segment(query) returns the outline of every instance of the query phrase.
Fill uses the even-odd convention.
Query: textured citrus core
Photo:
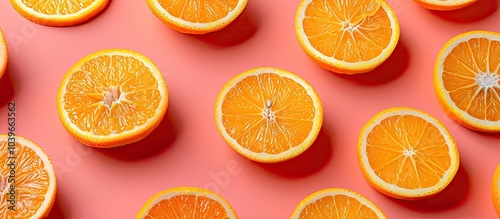
[[[237,0],[219,0],[215,1],[197,0],[158,0],[159,4],[170,14],[174,17],[179,18],[183,20],[195,23],[208,23],[213,22],[219,20],[223,18],[228,14],[235,9],[239,1]]]
[[[451,162],[449,151],[446,141],[440,131],[436,127],[420,117],[409,115],[402,116],[394,116],[384,119],[370,131],[366,140],[366,152],[369,164],[378,177],[390,184],[396,185],[401,188],[410,189],[426,188],[434,186],[440,182],[446,171],[450,168]]]
[[[299,219],[313,218],[317,219],[344,218],[378,218],[377,213],[367,206],[356,199],[345,195],[336,195],[334,196],[327,196],[323,197],[308,205],[304,208],[300,214]]]
[[[310,43],[317,51],[328,57],[333,57],[337,60],[342,60],[348,62],[355,62],[371,60],[381,54],[391,41],[392,32],[391,21],[387,13],[381,6],[379,0],[341,1],[312,0],[307,7],[305,13],[305,17],[302,22],[303,28]]]
[[[45,1],[37,0],[21,0],[27,7],[32,9],[38,12],[43,14],[54,15],[67,15],[76,13],[89,6],[95,2],[95,0],[85,0],[71,1],[67,0],[63,1],[59,0],[43,0]]]
[[[226,210],[222,204],[214,200],[207,197],[202,196],[190,195],[178,195],[167,199],[162,200],[153,206],[151,208],[148,212],[144,218],[146,219],[169,218],[165,216],[172,216],[176,215],[175,219],[176,218],[200,218],[223,219],[228,219],[230,218],[227,213]]]
[[[277,154],[286,151],[303,143],[313,129],[313,122],[316,112],[313,100],[303,86],[291,79],[286,77],[282,77],[277,74],[269,73],[263,73],[256,75],[250,76],[243,79],[233,86],[226,95],[222,107],[222,123],[229,136],[236,140],[238,144],[254,152],[272,154]]]
[[[448,91],[450,99],[454,102],[457,107],[471,116],[478,119],[492,121],[500,121],[500,87],[499,83],[500,65],[500,41],[490,40],[486,38],[473,38],[460,43],[453,48],[449,54],[444,60],[443,67],[442,79],[445,90]]]
[[[31,218],[38,210],[45,201],[45,196],[48,192],[50,179],[44,163],[34,150],[17,142],[15,148],[16,148],[15,155],[16,156],[15,163],[15,182],[12,184],[9,181],[10,177],[9,176],[11,171],[10,166],[4,165],[9,163],[13,160],[9,154],[8,141],[0,141],[0,161],[2,164],[2,168],[0,168],[0,215],[4,218]],[[16,211],[12,211],[7,208],[12,205],[8,203],[10,189],[11,185],[15,185],[16,207]]]
[[[103,55],[89,60],[73,73],[64,89],[64,110],[68,113],[68,117],[73,124],[83,131],[96,135],[108,135],[116,133],[121,133],[135,128],[144,124],[155,115],[162,98],[156,79],[149,67],[145,65],[142,61],[130,56],[118,55]]]

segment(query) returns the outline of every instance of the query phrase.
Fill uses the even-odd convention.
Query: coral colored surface
[[[476,4],[462,10],[450,12],[431,12],[408,0],[389,0],[399,18],[401,29],[401,39],[393,55],[379,68],[368,74],[355,76],[341,76],[321,69],[309,59],[301,49],[295,35],[294,19],[299,0],[251,0],[237,21],[222,31],[202,36],[192,36],[178,33],[169,29],[152,14],[144,1],[112,1],[104,12],[82,25],[62,28],[41,26],[31,23],[19,15],[7,1],[0,1],[0,25],[7,38],[10,55],[7,72],[0,80],[0,132],[7,133],[7,102],[16,101],[16,133],[33,140],[44,148],[55,164],[58,184],[57,199],[49,218],[87,219],[92,218],[133,218],[146,200],[154,194],[167,188],[181,186],[195,186],[208,188],[220,193],[230,202],[241,218],[288,218],[298,203],[306,196],[320,189],[331,187],[344,187],[361,193],[376,203],[391,218],[496,218],[489,187],[494,169],[500,161],[500,134],[478,134],[457,125],[444,114],[434,95],[432,80],[433,65],[438,52],[451,37],[470,30],[482,29],[500,32],[499,0],[479,0]],[[81,145],[65,131],[58,118],[55,99],[60,80],[68,69],[82,57],[95,51],[114,47],[120,47],[138,51],[153,60],[163,72],[169,89],[170,100],[167,114],[160,126],[152,135],[140,143],[108,150],[94,149]],[[316,143],[303,155],[286,163],[264,165],[248,161],[232,150],[221,138],[216,128],[213,115],[215,99],[224,83],[238,73],[259,66],[272,66],[282,68],[301,75],[316,89],[324,105],[324,125]],[[365,122],[379,111],[393,106],[410,106],[426,111],[443,121],[457,142],[461,157],[461,168],[450,186],[440,195],[428,200],[411,202],[397,200],[384,196],[370,187],[361,174],[357,161],[356,148],[358,135]]]

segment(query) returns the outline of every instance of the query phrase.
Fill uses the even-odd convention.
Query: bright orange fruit
[[[324,0],[302,0],[299,6],[296,14],[295,25],[299,43],[306,54],[322,67],[328,70],[339,73],[348,74],[355,74],[369,72],[381,64],[392,54],[399,40],[400,30],[398,20],[394,12],[389,5],[383,0],[332,1]]]
[[[417,3],[423,7],[431,10],[446,11],[454,10],[466,7],[476,2],[478,0],[413,0]]]
[[[437,57],[434,69],[434,87],[437,99],[445,112],[456,122],[469,129],[482,132],[500,132],[500,87],[499,83],[500,63],[500,33],[488,31],[470,31],[456,36],[447,42],[443,47]]]
[[[231,147],[246,158],[259,162],[271,163],[284,161],[297,156],[310,147],[317,137],[323,121],[323,111],[321,102],[317,94],[310,84],[297,75],[282,69],[267,67],[259,67],[240,73],[225,84],[218,96],[215,108],[215,121],[220,134]]]
[[[0,78],[2,77],[6,69],[8,61],[8,55],[7,44],[3,33],[1,29],[0,30]]]
[[[171,28],[182,33],[197,34],[202,34],[217,31],[227,26],[239,16],[245,7],[248,0],[214,0],[210,1],[200,0],[146,0],[147,4],[154,15]]]
[[[82,23],[93,17],[104,9],[110,0],[82,0],[72,1],[64,0],[66,1],[56,0],[10,0],[10,2],[17,12],[21,14],[24,17],[32,22],[48,26],[70,26]]]
[[[223,197],[216,193],[205,189],[193,187],[179,187],[165,190],[156,194],[147,201],[142,207],[136,217],[136,219],[170,219],[185,218],[214,219],[236,219],[238,218],[232,207]]]
[[[161,122],[166,112],[168,104],[168,91],[162,73],[150,59],[139,53],[124,49],[106,49],[88,55],[80,60],[69,70],[61,81],[57,97],[57,108],[61,122],[70,134],[83,144],[94,147],[105,148],[120,146],[139,141],[149,135]]]
[[[21,136],[10,136],[3,133],[0,137],[0,161],[2,164],[0,168],[0,212],[1,218],[44,218],[48,216],[55,200],[57,187],[55,171],[50,159],[40,146],[28,139]]]
[[[375,189],[384,194],[398,199],[420,199],[432,196],[440,192],[449,185],[458,170],[460,161],[458,150],[452,137],[442,123],[427,113],[413,108],[405,107],[396,107],[384,110],[373,117],[364,125],[359,136],[358,151],[358,158],[362,173],[367,180]]]
[[[290,219],[311,219],[354,218],[386,219],[385,215],[376,204],[357,192],[342,188],[331,188],[325,189],[316,192],[303,199],[298,205],[292,215]]]
[[[500,219],[500,163],[495,170],[491,182],[491,194],[493,202],[493,204],[497,214],[499,217]]]

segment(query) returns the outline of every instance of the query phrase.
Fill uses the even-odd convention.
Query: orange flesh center
[[[50,0],[43,0],[45,1],[37,0],[22,0],[22,3],[28,7],[38,12],[43,14],[56,15],[66,15],[73,14],[82,10],[86,8],[96,0],[84,0],[72,1]]]
[[[156,114],[156,110],[161,102],[161,97],[157,81],[150,69],[142,62],[132,57],[117,55],[111,56],[101,56],[90,60],[79,69],[74,72],[65,88],[65,92],[63,97],[64,109],[68,114],[69,119],[81,130],[97,135],[109,135],[113,133],[121,133],[125,131],[133,129],[144,124]]]
[[[167,12],[173,16],[181,19],[187,21],[194,23],[208,23],[216,21],[221,19],[225,17],[229,13],[234,10],[238,3],[238,0],[211,1],[203,0],[157,0],[160,4]]]
[[[316,114],[313,101],[303,86],[289,78],[280,76],[272,73],[264,73],[257,75],[248,77],[240,81],[226,94],[222,107],[222,122],[227,133],[240,145],[254,152],[260,153],[277,154],[299,145],[306,139],[313,127],[313,119]]]
[[[461,110],[473,117],[478,119],[490,121],[500,121],[500,87],[499,83],[500,63],[500,56],[498,52],[500,49],[500,42],[491,40],[484,38],[473,38],[468,41],[459,43],[444,60],[442,80],[445,88],[448,92],[451,99],[456,105]]]
[[[49,187],[49,174],[45,169],[43,161],[37,156],[35,151],[16,142],[14,160],[6,142],[0,142],[0,162],[3,164],[15,163],[14,171],[11,170],[11,166],[7,165],[2,165],[0,172],[0,214],[5,218],[29,218],[36,213],[44,201]],[[16,199],[15,212],[8,209],[11,204],[9,201],[13,192],[15,195],[11,197]]]
[[[433,125],[420,117],[406,115],[402,116],[392,116],[381,121],[380,124],[376,125],[368,135],[366,151],[369,163],[376,175],[386,182],[402,188],[411,189],[425,188],[433,186],[439,182],[451,165],[448,146],[441,132]]]
[[[202,219],[206,218],[215,219],[229,219],[226,211],[222,204],[212,199],[205,197],[201,196],[189,195],[179,195],[173,197],[169,199],[162,200],[153,206],[151,208],[148,213],[144,218],[149,219],[165,218],[167,216],[176,216],[172,218],[187,218]]]
[[[306,36],[313,47],[325,56],[348,62],[356,62],[370,60],[378,56],[389,45],[392,33],[391,22],[386,12],[377,0],[351,1],[337,1],[313,0],[307,7],[304,20],[302,22]]]
[[[299,219],[313,218],[317,219],[344,218],[378,218],[377,213],[356,199],[343,195],[336,195],[334,196],[326,196],[308,205],[302,210],[300,214]]]

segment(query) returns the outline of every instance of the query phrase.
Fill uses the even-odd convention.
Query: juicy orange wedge
[[[154,15],[171,28],[182,33],[197,34],[203,34],[219,30],[225,27],[235,20],[242,12],[246,5],[248,0],[215,0],[211,1],[199,0],[146,0],[147,4]]]
[[[194,187],[179,187],[165,190],[156,194],[147,201],[142,207],[136,217],[136,219],[159,219],[182,218],[195,218],[218,219],[237,219],[238,217],[231,206],[223,197],[216,193],[205,189]]]
[[[6,69],[8,61],[8,55],[7,44],[3,33],[1,29],[0,30],[0,78],[2,77]]]
[[[384,0],[333,1],[317,0],[302,0],[296,14],[295,24],[297,37],[302,48],[308,56],[322,67],[334,72],[348,74],[353,74],[369,72],[384,62],[394,50],[399,39],[400,31],[398,21],[394,12]]]
[[[500,65],[500,33],[487,31],[471,31],[455,36],[444,45],[437,58],[434,70],[434,86],[437,98],[444,111],[454,120],[458,123],[469,129],[482,132],[500,132],[500,110],[498,107],[500,104],[500,87],[499,83]]]
[[[493,202],[494,207],[496,212],[500,219],[500,163],[496,168],[493,175],[491,182],[491,188],[490,186],[491,191],[491,195]]]
[[[166,84],[161,72],[152,61],[143,55],[136,52],[124,49],[107,49],[90,54],[83,58],[70,69],[61,81],[57,97],[57,107],[60,119],[67,131],[79,141],[85,145],[102,148],[116,147],[139,141],[149,135],[159,124],[165,115],[168,104],[168,94]]]
[[[297,75],[282,69],[267,67],[259,67],[241,73],[231,79],[222,89],[216,101],[215,114],[216,125],[222,137],[232,148],[245,157],[255,161],[268,163],[285,161],[297,156],[309,148],[316,138],[322,125],[323,117],[322,104],[317,94],[311,85]]]
[[[80,0],[76,1],[46,0],[10,0],[10,2],[16,11],[24,17],[32,22],[48,26],[70,26],[80,24],[90,19],[103,10],[110,0]]]
[[[291,219],[320,219],[343,218],[359,218],[382,219],[386,219],[385,215],[376,204],[357,192],[342,188],[328,188],[316,192],[308,196],[301,201],[296,208],[291,217]]]
[[[476,2],[478,0],[413,0],[417,3],[423,7],[429,9],[429,10],[446,11],[454,10],[466,7]]]
[[[360,133],[358,147],[358,158],[362,173],[369,183],[380,192],[391,197],[402,199],[423,199],[434,195],[442,191],[451,182],[459,168],[459,157],[458,150],[452,137],[442,123],[427,113],[413,108],[405,107],[396,107],[384,110],[373,117],[366,123]]]
[[[49,214],[55,200],[56,192],[57,188],[55,171],[50,159],[40,146],[28,139],[21,136],[16,136],[4,134],[0,136],[0,161],[2,164],[0,168],[0,214],[2,218],[44,218]]]

